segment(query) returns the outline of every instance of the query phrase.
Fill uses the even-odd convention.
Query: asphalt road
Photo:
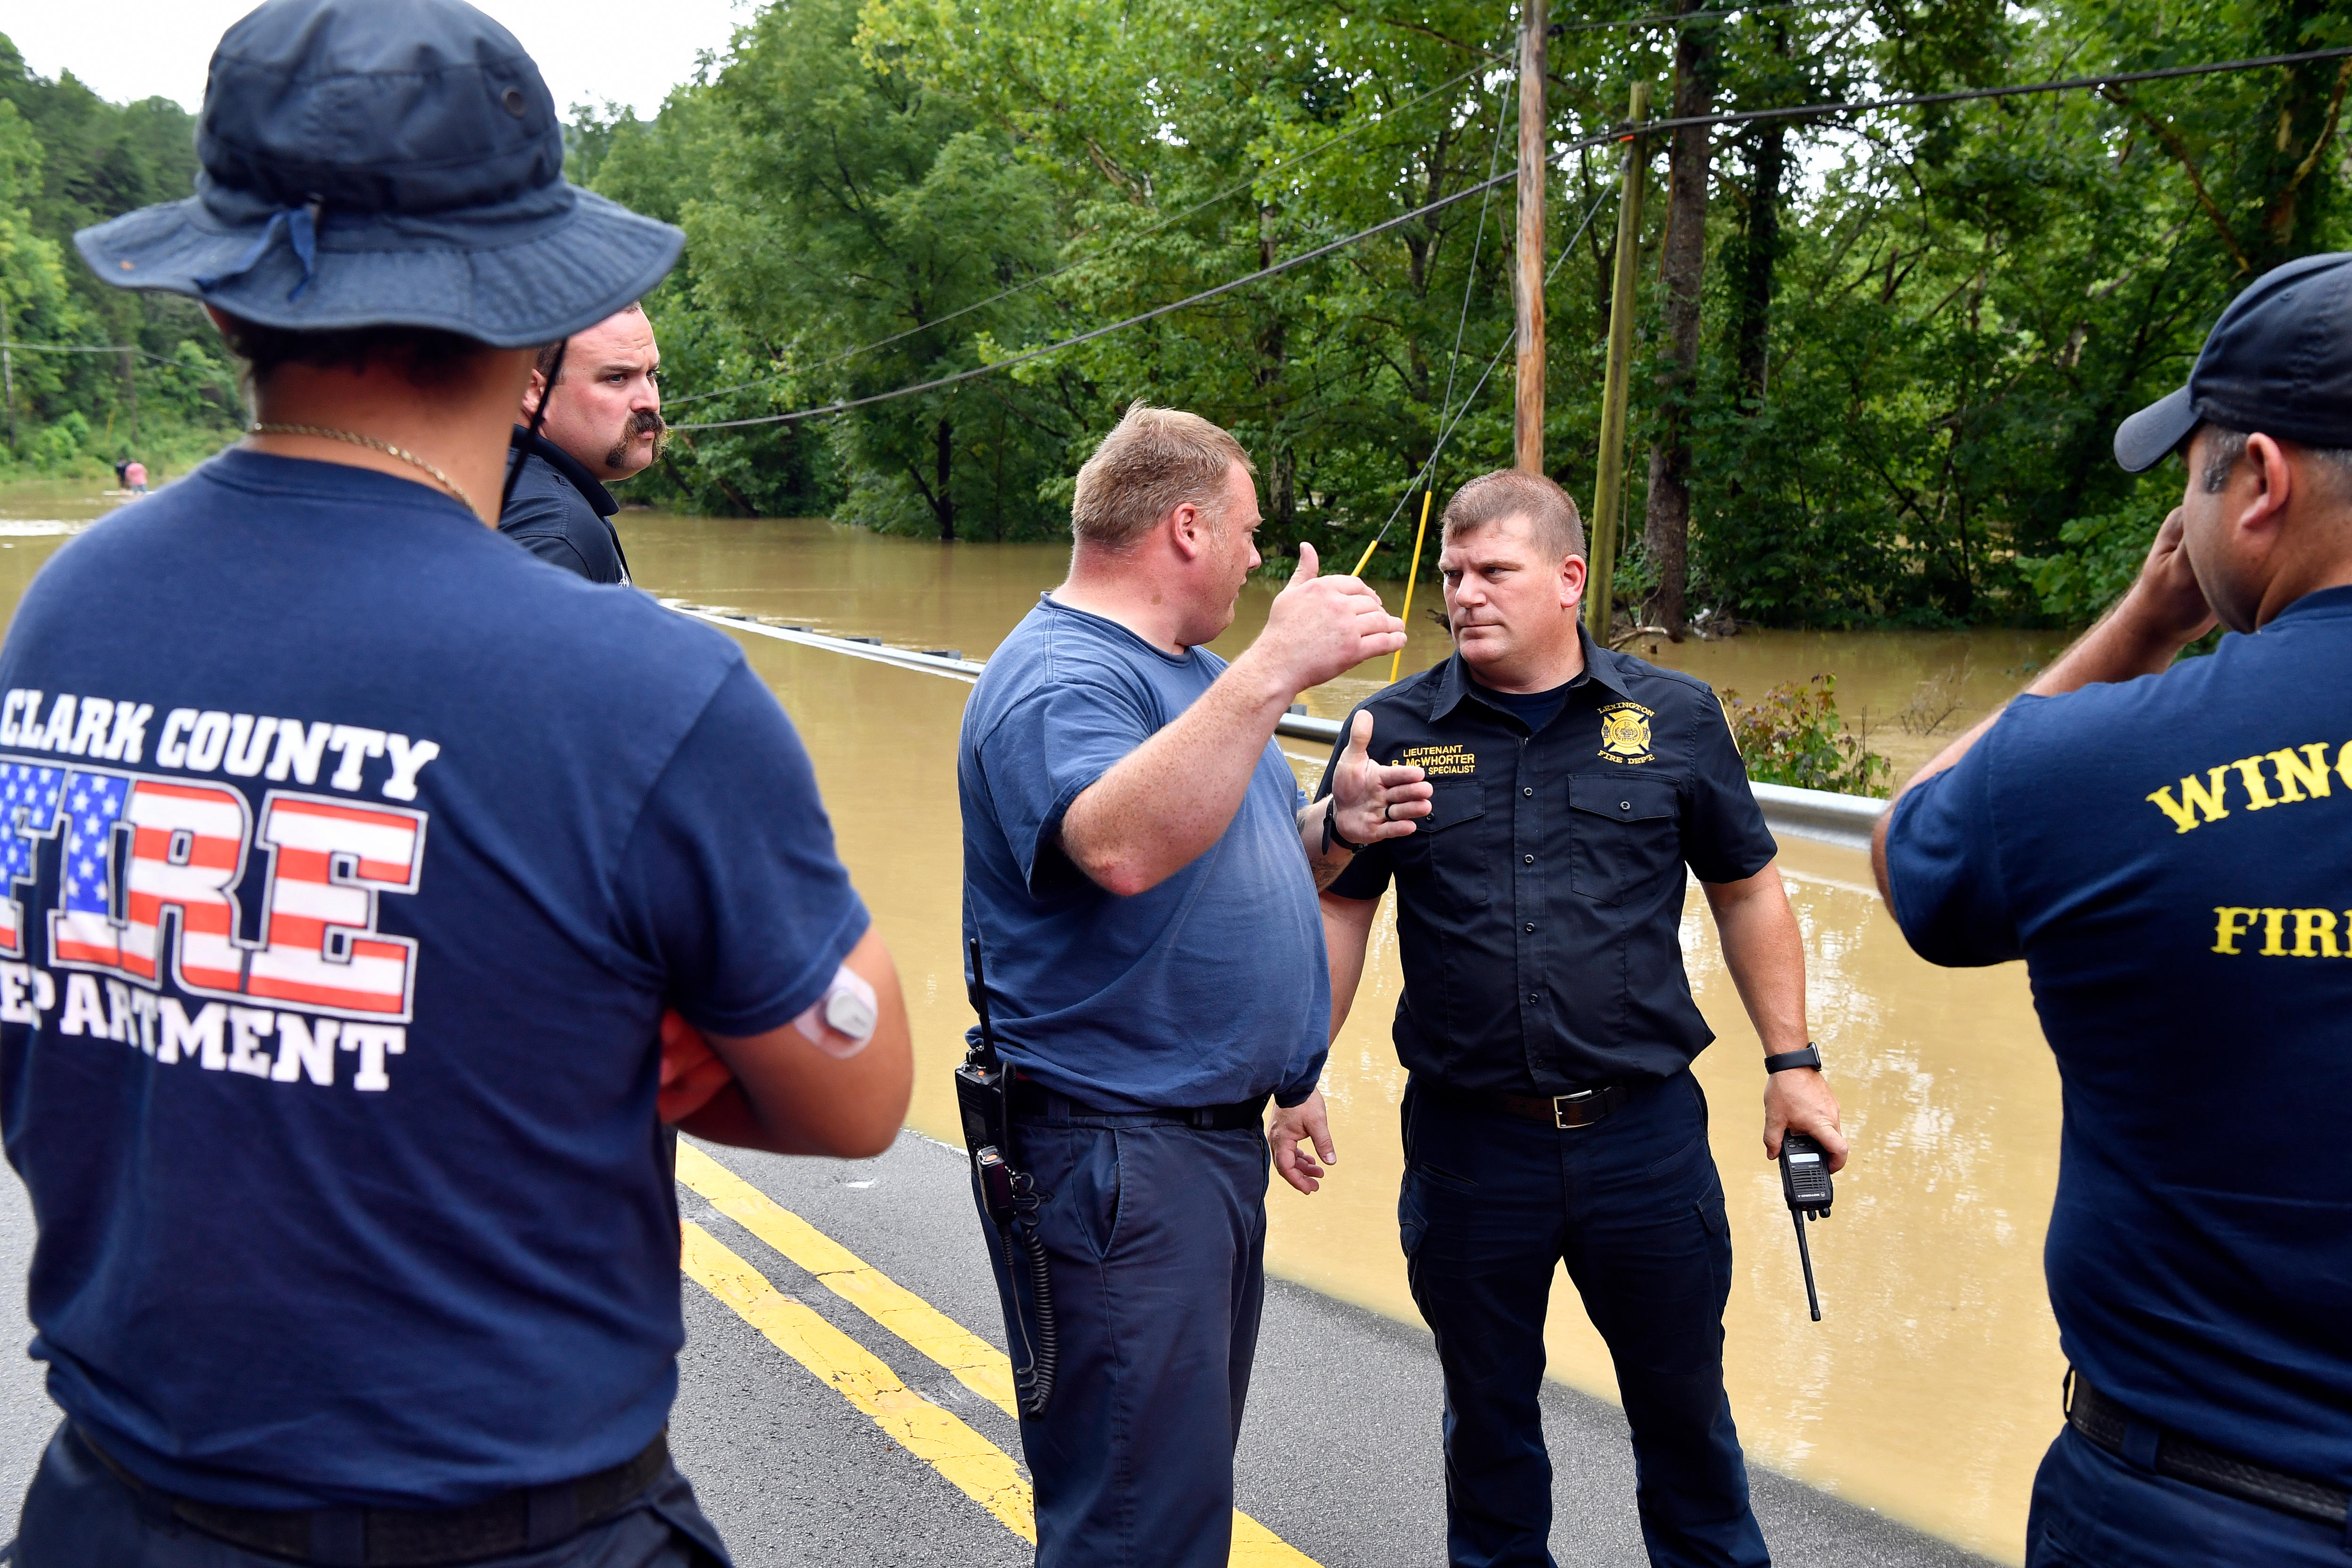
[[[671,1436],[674,1451],[742,1568],[832,1568],[860,1563],[966,1568],[1014,1568],[1030,1561],[1027,1544],[706,1290],[684,1284],[688,1339]],[[1442,1392],[1428,1335],[1279,1281],[1270,1284],[1250,1412],[1238,1459],[1237,1505],[1325,1568],[1444,1563],[1443,1482],[1437,1442]],[[959,1152],[909,1132],[877,1161],[851,1163],[712,1151],[724,1165],[947,1315],[1002,1348],[1003,1331]],[[1637,1568],[1643,1563],[1623,1418],[1613,1405],[1549,1384],[1543,1404],[1556,1476],[1555,1557],[1578,1568]],[[1786,1563],[1955,1568],[1982,1560],[1769,1471],[1753,1470],[1755,1504],[1777,1560]],[[1013,1420],[684,1187],[680,1209],[763,1276],[885,1362],[906,1384],[1018,1458]],[[13,1356],[0,1363],[0,1496],[20,1496],[57,1418],[35,1363]],[[0,1180],[0,1269],[24,1279],[33,1227],[22,1186]],[[3,1311],[19,1346],[31,1337],[18,1290]]]

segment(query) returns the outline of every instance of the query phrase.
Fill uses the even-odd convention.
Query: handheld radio
[[[1010,1146],[1008,1068],[1003,1064],[993,1037],[980,945],[976,937],[967,944],[971,971],[969,996],[979,1021],[980,1039],[970,1047],[966,1060],[955,1069],[956,1091],[964,1133],[991,1218],[1001,1226],[1010,1223],[1013,1215],[1013,1194],[1004,1156]]]
[[[1786,1131],[1779,1159],[1784,1198],[1792,1215],[1812,1321],[1821,1321],[1822,1316],[1809,1250],[1806,1227],[1808,1218],[1826,1220],[1831,1215],[1834,1190],[1823,1151],[1818,1142],[1805,1133]]]
[[[1010,1069],[1002,1061],[993,1037],[980,944],[976,937],[968,942],[971,976],[968,994],[979,1022],[979,1037],[954,1073],[961,1117],[982,1204],[1002,1241],[1008,1284],[1029,1357],[1028,1365],[1013,1370],[1019,1408],[1029,1417],[1042,1415],[1051,1399],[1058,1360],[1058,1334],[1046,1257],[1035,1213],[1042,1199],[1033,1177],[1013,1167],[1009,1100]],[[1032,1340],[1026,1318],[1018,1311],[1021,1280],[1026,1279],[1037,1329]]]

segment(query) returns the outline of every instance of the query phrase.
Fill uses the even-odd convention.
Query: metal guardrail
[[[1777,835],[1791,834],[1866,850],[1876,823],[1890,803],[1883,800],[1751,781],[1750,788],[1762,809],[1768,825]]]
[[[877,639],[845,637],[814,632],[811,627],[770,617],[759,617],[730,609],[667,598],[658,600],[665,607],[721,627],[890,665],[921,670],[972,684],[985,666],[982,662],[963,659],[959,649],[909,650],[883,644]]]
[[[985,667],[982,662],[966,659],[955,649],[914,650],[892,647],[873,639],[820,633],[808,626],[676,599],[661,599],[664,606],[718,626],[873,661],[929,672],[971,684]],[[1887,808],[1885,801],[1764,783],[1751,783],[1751,789],[1775,835],[1794,835],[1854,848],[1866,848],[1878,816]],[[1277,735],[1331,746],[1339,736],[1339,721],[1293,711],[1277,721]]]

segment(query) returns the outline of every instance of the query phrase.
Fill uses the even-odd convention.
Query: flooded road
[[[1873,891],[1862,855],[1800,839],[1784,844],[1781,862],[1806,936],[1812,1022],[1856,1142],[1833,1218],[1811,1235],[1826,1321],[1809,1322],[1788,1215],[1759,1146],[1760,1050],[1732,991],[1696,888],[1686,907],[1682,939],[1699,1004],[1722,1037],[1698,1062],[1730,1204],[1736,1252],[1726,1355],[1742,1437],[1759,1461],[1995,1557],[2019,1559],[2032,1470],[2056,1427],[2060,1361],[2040,1275],[2040,1247],[2055,1178],[2059,1105],[2055,1073],[2032,1014],[2022,970],[1939,972],[1913,958]],[[952,679],[748,637],[745,649],[807,739],[845,858],[904,973],[920,1058],[912,1124],[937,1139],[959,1141],[949,1074],[969,1022],[959,956],[960,838],[954,783],[955,732],[969,687]],[[617,519],[641,584],[664,595],[982,660],[1066,566],[1062,546],[936,546],[810,522],[692,519],[630,510]],[[1341,1158],[1319,1195],[1275,1189],[1268,1262],[1278,1274],[1384,1314],[1414,1322],[1395,1226],[1401,1072],[1386,1035],[1400,985],[1392,925],[1382,915],[1359,1006],[1333,1051],[1326,1084]],[[1897,760],[1899,777],[2015,685],[2010,669],[2047,657],[2053,638],[2010,636],[1748,634],[1721,642],[1662,646],[1656,658],[1753,697],[1772,683],[1833,670],[1846,713],[1892,714],[1941,676],[1965,700]],[[0,491],[0,596],[7,605],[83,510],[13,487]],[[1605,1354],[1563,1279],[1549,1337],[1554,1375],[1593,1394],[1614,1392]],[[1335,718],[1386,676],[1367,668],[1307,696],[1309,710]],[[1407,671],[1444,657],[1444,637],[1420,614],[1433,599],[1423,583]],[[1220,651],[1237,652],[1262,622],[1272,587],[1253,585]],[[1286,740],[1305,780],[1320,767],[1314,747]]]

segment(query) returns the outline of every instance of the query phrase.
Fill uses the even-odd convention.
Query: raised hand
[[[2186,546],[2183,510],[2176,508],[2168,517],[2152,543],[2141,571],[2116,613],[2119,618],[2129,617],[2150,641],[2177,649],[2212,629],[2217,617],[2193,572]]]
[[[1375,592],[1352,576],[1318,576],[1318,560],[1312,544],[1300,543],[1297,569],[1272,605],[1265,627],[1248,653],[1279,677],[1286,691],[1294,694],[1337,677],[1367,659],[1394,652],[1405,646],[1404,622],[1387,612]]]
[[[1368,747],[1375,725],[1372,712],[1363,709],[1355,715],[1349,736],[1332,773],[1332,793],[1338,806],[1336,822],[1339,837],[1360,845],[1416,832],[1414,819],[1430,815],[1433,788],[1426,781],[1423,768],[1407,765],[1385,766],[1371,761]]]

